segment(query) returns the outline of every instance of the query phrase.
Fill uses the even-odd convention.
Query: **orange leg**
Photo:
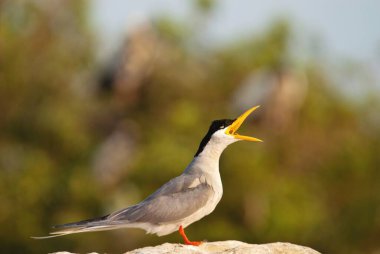
[[[200,246],[199,245],[203,242],[194,241],[190,241],[187,237],[182,226],[180,226],[179,229],[179,233],[182,237],[186,245]]]

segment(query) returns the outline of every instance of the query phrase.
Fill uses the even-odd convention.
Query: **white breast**
[[[174,232],[181,226],[186,227],[194,222],[199,220],[214,211],[223,194],[223,189],[219,169],[219,158],[224,149],[230,144],[237,141],[236,139],[224,134],[225,130],[216,131],[213,136],[200,154],[193,159],[193,160],[185,170],[185,172],[200,176],[194,179],[194,182],[189,186],[195,188],[197,185],[205,183],[212,187],[213,191],[209,198],[207,204],[189,216],[178,221],[167,223],[169,224],[162,224],[158,226],[150,227],[147,231],[150,233],[155,233],[160,236]]]
[[[214,210],[221,199],[223,194],[223,189],[219,171],[217,171],[217,174],[209,175],[211,174],[206,173],[199,179],[201,179],[201,183],[205,183],[205,181],[208,185],[212,186],[213,192],[214,190],[213,195],[211,195],[209,200],[204,207],[198,210],[198,211],[182,220],[181,223],[182,226],[185,227],[209,214]]]

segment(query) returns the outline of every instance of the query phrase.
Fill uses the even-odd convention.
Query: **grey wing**
[[[181,175],[166,184],[142,202],[136,205],[127,208],[110,215],[108,220],[117,221],[140,222],[147,222],[153,224],[160,224],[179,220],[191,215],[206,205],[207,201],[215,194],[212,188],[201,176],[200,178],[191,176]]]

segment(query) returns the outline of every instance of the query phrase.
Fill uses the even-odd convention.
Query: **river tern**
[[[261,140],[253,137],[240,135],[237,131],[248,116],[260,106],[256,106],[249,109],[236,119],[232,120],[228,119],[216,120],[212,122],[206,135],[202,140],[196,153],[193,159],[183,172],[182,174],[170,180],[145,199],[139,203],[101,217],[56,226],[52,227],[57,231],[52,232],[49,236],[35,238],[39,239],[48,238],[77,233],[110,230],[122,228],[139,228],[144,229],[147,233],[156,234],[159,236],[167,235],[178,230],[183,239],[185,244],[198,246],[202,242],[190,241],[184,232],[184,228],[197,221],[209,214],[213,211],[221,199],[223,192],[222,182],[219,171],[219,159],[223,151],[228,145],[241,140],[262,142]]]

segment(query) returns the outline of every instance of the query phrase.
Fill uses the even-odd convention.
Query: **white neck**
[[[194,170],[198,171],[207,172],[211,174],[219,173],[219,160],[221,155],[224,150],[228,145],[237,141],[236,139],[230,138],[221,137],[216,135],[212,137],[204,148],[203,148],[202,152],[195,157],[186,170],[188,172]]]

